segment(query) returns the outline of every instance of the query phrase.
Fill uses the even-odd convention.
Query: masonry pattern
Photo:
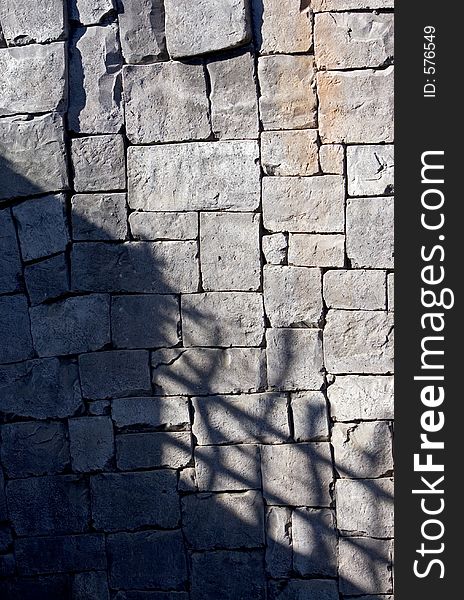
[[[0,505],[0,597],[9,600],[306,600],[392,600],[393,476],[393,0],[116,0],[34,0],[0,0],[0,398],[1,432]]]

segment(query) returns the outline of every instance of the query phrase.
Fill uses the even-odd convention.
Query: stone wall
[[[0,0],[0,400],[1,422],[0,518],[0,597],[9,600],[294,600],[392,600],[393,236],[393,0],[252,0],[99,0],[33,0]]]

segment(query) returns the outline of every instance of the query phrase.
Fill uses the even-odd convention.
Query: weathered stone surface
[[[52,304],[45,304],[33,307],[30,310],[32,336],[37,354],[42,357],[81,353],[100,349],[111,341],[110,327],[110,300],[108,295],[93,295],[72,297]]]
[[[291,508],[272,506],[266,509],[265,517],[266,539],[266,552],[265,557],[266,571],[272,578],[284,577],[288,577],[292,569],[292,554],[291,523]]]
[[[68,360],[52,359],[28,361],[24,363],[0,367],[0,411],[7,414],[41,419],[48,418],[63,418],[72,415],[82,406],[77,366],[74,362]]]
[[[61,600],[70,594],[69,579],[67,575],[48,575],[48,576],[29,578],[15,578],[4,579],[0,581],[0,593],[2,598],[21,598],[21,600]]]
[[[145,212],[135,212],[129,215],[129,223],[132,235],[134,239],[143,240],[193,240],[198,237],[198,215],[194,212],[181,213],[169,212],[159,212],[155,213]]]
[[[341,592],[349,595],[367,593],[380,594],[392,592],[392,567],[391,562],[392,544],[391,540],[386,540],[363,538],[341,538],[339,546],[339,571]],[[386,599],[386,595],[381,598]]]
[[[83,394],[86,398],[95,400],[114,397],[135,396],[139,394],[151,394],[148,352],[143,350],[133,350],[131,351],[114,351],[86,354],[79,356],[79,368]]]
[[[177,527],[180,519],[180,509],[177,494],[177,479],[175,471],[155,471],[140,473],[125,473],[103,474],[91,477],[90,484],[93,521],[96,529],[106,531],[131,530],[147,526],[170,528]]]
[[[351,199],[347,200],[346,219],[347,234],[346,241],[347,256],[351,259],[353,267],[364,268],[394,268],[394,199],[390,198],[363,198]],[[371,224],[376,223],[375,229]]]
[[[187,0],[165,0],[166,20],[166,38],[169,54],[174,58],[198,55],[243,45],[251,40],[251,31],[247,0],[199,0],[193,5]]]
[[[8,552],[11,547],[12,547],[13,541],[11,530],[8,526],[3,526],[0,530],[0,552],[4,553]],[[2,475],[1,488],[0,494],[2,498],[0,502],[2,505],[1,511],[5,510],[5,505],[3,477]],[[3,512],[1,512],[2,516],[2,520],[4,517]]]
[[[264,270],[264,301],[266,313],[272,327],[288,327],[295,325],[317,326],[322,316],[323,309],[322,300],[322,285],[320,269],[310,269],[302,267],[265,265]]]
[[[382,421],[375,422],[347,423],[335,423],[332,432],[332,444],[334,448],[335,462],[335,467],[340,476],[353,479],[362,478],[373,478],[380,477],[393,470],[392,435],[389,423]]]
[[[279,505],[286,504],[295,506],[329,506],[331,501],[329,490],[333,480],[332,462],[329,443],[323,442],[313,442],[315,443],[292,444],[261,446],[261,463],[264,497],[268,505]]]
[[[257,445],[241,444],[234,446],[214,446],[196,447],[195,455],[196,476],[199,490],[207,492],[236,491],[255,489],[260,489],[259,454]]]
[[[289,236],[288,259],[289,264],[294,265],[308,267],[343,267],[345,260],[345,236],[340,234],[336,235],[304,234],[292,234]]]
[[[192,398],[195,416],[192,431],[196,438],[199,445],[218,444],[251,443],[262,443],[269,444],[286,442],[289,437],[289,429],[287,407],[287,399],[285,395],[274,393],[267,393],[237,396],[214,396],[203,398]]]
[[[0,473],[0,518],[2,522],[8,520],[8,512],[5,491],[5,482],[4,480],[3,469]]]
[[[29,297],[32,305],[38,304],[47,300],[57,298],[69,291],[69,286],[68,269],[66,261],[65,254],[61,253],[43,261],[26,266],[24,270],[24,276]]]
[[[19,573],[26,575],[53,573],[87,571],[106,568],[105,539],[102,534],[88,534],[84,535],[75,535],[28,538],[17,540],[15,546]]]
[[[164,26],[165,16],[163,0],[117,0],[118,8],[118,15],[122,52],[126,63],[141,63],[147,61],[163,60],[167,58]]]
[[[179,332],[180,322],[180,315],[178,297],[171,295],[132,295],[128,296],[113,296],[111,307],[111,318],[112,340],[115,347],[120,348],[141,348],[168,347],[177,345],[180,340]]]
[[[261,119],[265,129],[299,129],[317,127],[317,103],[314,78],[315,74],[314,56],[306,56],[276,55],[260,57],[258,64],[258,71],[261,91],[260,104]]]
[[[109,467],[114,455],[114,448],[113,427],[111,418],[106,416],[96,416],[92,417],[83,417],[68,420],[70,443],[70,449],[72,461],[72,467],[75,472],[88,472],[102,470]]]
[[[394,32],[393,19],[393,14],[375,14],[367,12],[365,13],[325,13],[316,15],[314,29],[316,63],[319,69],[351,69],[371,67],[379,67],[390,64],[393,59]]]
[[[107,399],[108,400],[103,400],[91,401],[87,403],[87,407],[88,415],[93,416],[102,416],[109,415],[111,408],[111,401]]]
[[[319,151],[319,158],[321,171],[326,174],[335,174],[344,175],[344,159],[345,153],[343,145],[339,144],[325,144],[320,146]]]
[[[200,254],[203,286],[205,290],[232,290],[255,291],[260,287],[260,268],[259,235],[260,216],[252,213],[229,214],[225,213],[202,213],[200,217]]]
[[[195,468],[191,467],[187,467],[179,471],[178,491],[183,492],[197,492],[198,488],[196,480],[196,473]]]
[[[283,231],[313,233],[344,233],[344,186],[343,177],[332,175],[301,178],[287,177],[263,178],[263,216],[265,228],[271,231]]]
[[[184,346],[260,346],[264,336],[264,313],[262,296],[256,293],[236,292],[208,292],[203,294],[183,295],[181,300],[182,312],[182,330]]]
[[[74,244],[71,255],[72,273],[72,288],[77,291],[164,293],[185,292],[197,292],[199,278],[196,242],[188,242],[170,241],[168,242],[132,242],[115,245],[99,243],[90,243]]]
[[[6,293],[19,291],[22,274],[21,263],[18,245],[15,228],[10,210],[6,209],[0,211],[0,293]]]
[[[146,591],[120,591],[115,595],[115,600],[189,600],[189,595],[185,592],[168,592]],[[385,600],[393,600],[392,598],[388,598]]]
[[[261,238],[262,248],[267,264],[283,265],[286,260],[287,256],[287,248],[288,244],[286,235],[282,233],[275,233],[277,234],[266,235]]]
[[[74,574],[72,585],[72,596],[73,600],[109,600],[109,594],[107,576],[106,572],[86,572],[82,573]]]
[[[267,175],[288,176],[302,176],[313,175],[319,171],[318,151],[317,140],[317,130],[313,129],[303,130],[273,131],[263,132],[261,136],[261,158],[264,171]]]
[[[58,422],[26,422],[3,425],[1,430],[2,438],[1,454],[3,467],[9,478],[60,473],[70,465],[70,458],[66,430],[63,424]]]
[[[315,12],[336,11],[340,11],[364,9],[373,9],[394,8],[394,0],[311,0],[312,8]]]
[[[323,293],[325,302],[328,308],[353,309],[364,310],[383,310],[386,306],[386,295],[385,272],[372,270],[338,270],[334,271],[329,271],[324,274],[323,285]]]
[[[84,192],[108,190],[120,190],[126,187],[125,155],[123,135],[103,135],[72,139],[71,154],[74,172],[74,186],[77,192]]]
[[[248,491],[241,493],[199,494],[185,496],[182,500],[183,524],[183,531],[189,546],[196,550],[228,549],[245,548],[256,548],[264,545],[264,532],[263,517],[264,511],[261,491]]]
[[[324,344],[325,366],[330,373],[388,373],[393,371],[393,346],[394,342],[393,329],[393,314],[382,311],[358,311],[330,310],[327,316],[326,325],[324,332]]]
[[[210,95],[212,128],[215,136],[219,138],[230,139],[258,138],[259,131],[258,104],[255,76],[254,60],[251,54],[247,53],[231,57],[226,60],[208,61],[207,66],[211,84],[211,91]]]
[[[349,196],[374,196],[378,195],[391,194],[394,189],[394,156],[393,145],[364,145],[362,146],[348,146],[347,151],[348,190]]]
[[[111,409],[112,418],[117,428],[163,428],[170,429],[190,425],[188,401],[186,397],[174,397],[165,398],[157,397],[147,397],[116,399],[112,400]]]
[[[111,133],[118,133],[124,123],[121,101],[121,71],[122,63],[116,25],[112,24],[104,27],[99,26],[77,29],[70,43],[69,74],[69,86],[73,92],[69,99],[68,119],[70,129],[75,132],[88,134]]]
[[[292,518],[293,566],[295,571],[302,576],[337,576],[337,536],[334,510],[326,509],[297,508],[293,511]]]
[[[335,382],[327,389],[331,407],[331,416],[337,421],[350,421],[364,419],[393,419],[394,413],[393,376],[363,376],[350,375],[336,377]]]
[[[43,43],[53,41],[62,38],[65,32],[64,11],[63,0],[36,0],[26,11],[21,0],[4,0],[0,6],[0,22],[4,37],[9,46],[27,44],[33,42]]]
[[[0,556],[0,577],[11,577],[15,572],[15,564],[16,566],[15,558],[13,554],[5,554]]]
[[[27,359],[33,357],[33,350],[27,301],[25,296],[10,296],[0,297],[0,330],[2,333],[2,337],[0,341],[0,363],[12,363],[18,361]]]
[[[114,9],[114,0],[68,0],[69,8],[69,17],[74,20],[84,25],[93,25],[97,24]]]
[[[320,330],[316,329],[269,329],[266,334],[267,344],[267,359],[268,381],[271,388],[282,390],[316,390],[321,388],[324,379],[323,370],[322,344]]]
[[[127,235],[126,195],[121,193],[113,194],[79,194],[72,197],[72,234],[73,240],[83,241],[106,240],[125,240]]]
[[[133,209],[161,211],[217,210],[251,211],[258,208],[260,200],[260,168],[258,163],[259,151],[256,141],[242,141],[204,142],[144,147],[129,147],[128,152],[128,166],[129,206]]]
[[[186,466],[192,458],[191,437],[189,432],[156,432],[152,433],[139,433],[119,435],[116,438],[116,458],[118,468],[122,470],[130,470],[164,467],[176,469]]]
[[[183,544],[181,531],[159,532],[120,533],[107,536],[107,548],[110,566],[110,584],[112,588],[136,588],[141,590],[154,588],[175,589],[181,588],[187,578],[187,567]]]
[[[88,493],[85,482],[77,477],[70,475],[62,475],[11,480],[7,485],[7,495],[10,518],[17,535],[23,536],[25,535],[56,534],[74,532],[79,533],[87,530],[90,517],[90,511]]]
[[[205,139],[209,137],[211,133],[208,115],[208,101],[204,68],[202,64],[190,65],[179,62],[165,62],[156,64],[125,67],[123,72],[126,126],[128,139],[134,144],[149,143],[161,143]],[[146,93],[148,85],[151,93]]]
[[[192,585],[191,596],[192,600],[209,600],[214,597],[223,600],[236,600],[240,598],[253,598],[253,600],[266,600],[266,585],[264,573],[262,552],[243,552],[224,551],[220,552],[211,552],[192,554]]]
[[[313,34],[311,16],[306,7],[303,11],[300,0],[292,0],[284,5],[280,0],[251,0],[254,25],[254,31],[258,50],[263,54],[308,52],[312,48]]]
[[[337,526],[343,535],[366,535],[371,537],[384,538],[392,537],[393,533],[393,479],[386,478],[378,479],[338,479],[335,485],[337,509]]]
[[[395,297],[394,290],[394,274],[390,272],[387,276],[387,293],[388,301],[387,299],[388,309],[390,311],[394,311],[394,301]]]
[[[324,395],[320,392],[300,392],[292,394],[291,399],[291,406],[293,415],[294,435],[295,441],[299,442],[304,441],[315,441],[328,440],[329,434],[329,425],[327,403]]]
[[[290,580],[284,585],[280,582],[271,582],[269,600],[338,600],[339,596],[337,582],[330,580],[314,580]]]
[[[30,45],[19,48],[0,49],[0,116],[11,115],[22,113],[39,113],[57,110],[64,110],[66,85],[65,70],[65,45],[62,41],[51,45]]]
[[[323,143],[368,143],[391,142],[393,138],[393,83],[393,66],[383,70],[359,70],[343,72],[318,72],[317,77],[317,82],[319,101],[319,115],[320,135]]]
[[[63,124],[62,117],[55,113],[30,118],[22,117],[13,117],[0,120],[0,177],[2,184],[0,191],[0,200],[45,192],[50,192],[62,190],[68,188],[66,161],[66,153],[63,136]]]

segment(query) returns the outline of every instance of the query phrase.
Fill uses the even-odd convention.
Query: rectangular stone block
[[[82,241],[91,241],[122,240],[126,239],[128,230],[127,224],[126,203],[126,195],[121,193],[116,193],[112,194],[80,194],[73,196],[71,212],[72,216],[72,234],[73,240]]]
[[[319,147],[319,159],[321,171],[326,174],[335,174],[344,175],[344,166],[345,150],[343,145],[339,144],[324,144]]]
[[[0,583],[0,593],[2,598],[21,598],[21,600],[61,600],[71,593],[69,578],[67,575],[47,575],[32,578],[14,577],[16,578],[3,579]]]
[[[211,396],[203,398],[193,398],[194,420],[192,431],[199,445],[219,444],[266,443],[264,444],[281,443],[287,441],[290,435],[288,419],[287,400],[286,395],[275,393],[258,394],[233,396]]]
[[[126,188],[125,152],[123,139],[122,135],[100,135],[73,139],[71,143],[71,153],[74,175],[74,186],[77,192],[107,191],[120,190]]]
[[[24,10],[24,6],[21,0],[4,0],[0,6],[0,22],[4,37],[9,46],[28,44],[32,42],[43,43],[61,39],[65,33],[64,8],[64,0],[35,0],[33,5],[28,6],[28,10]]]
[[[12,363],[30,358],[34,355],[31,333],[27,299],[22,295],[17,295],[13,296],[4,296],[0,297],[0,330],[2,334],[0,341],[0,364],[5,363]]]
[[[338,421],[393,419],[394,413],[393,376],[366,376],[348,375],[336,377],[335,381],[328,389],[328,396],[330,401],[332,418]]]
[[[319,390],[324,382],[321,333],[319,329],[268,329],[266,334],[267,344],[267,361],[268,381],[271,388],[281,390]]]
[[[114,598],[117,600],[189,600],[189,596],[187,592],[168,592],[146,591],[119,591]],[[393,600],[391,597],[385,600]]]
[[[89,472],[103,470],[110,468],[114,457],[114,445],[113,426],[111,418],[107,416],[91,416],[68,420],[72,465],[74,472]]]
[[[110,600],[107,576],[106,572],[85,572],[76,574],[72,579],[72,596],[74,600]]]
[[[188,400],[184,397],[174,397],[165,398],[159,397],[154,398],[147,397],[114,399],[111,404],[111,410],[112,418],[116,426],[121,429],[126,428],[136,429],[145,428],[157,428],[170,429],[183,427],[187,428],[190,423]]]
[[[115,8],[115,4],[114,0],[68,0],[68,4],[69,16],[71,20],[78,22],[84,25],[93,25],[97,24]]]
[[[323,285],[323,293],[325,302],[328,308],[334,308],[360,310],[384,310],[386,307],[386,280],[385,271],[369,270],[337,270],[333,271],[328,271],[324,274]]]
[[[292,0],[284,4],[279,0],[251,0],[254,25],[254,32],[258,50],[262,54],[289,53],[287,54],[308,52],[312,48],[313,37],[312,22],[310,13],[306,6],[301,4],[300,0]]]
[[[313,129],[308,130],[266,131],[261,134],[261,158],[264,171],[267,175],[286,176],[304,176],[313,175],[319,172],[318,147],[318,137],[317,130]]]
[[[192,460],[192,445],[190,432],[156,432],[152,433],[137,433],[120,435],[116,436],[116,459],[118,468],[122,470],[132,470],[163,467],[174,469],[184,467]]]
[[[327,175],[301,178],[287,177],[263,178],[263,213],[264,227],[271,231],[285,231],[307,233],[344,233],[344,184],[342,176]]]
[[[163,0],[122,0],[118,0],[119,12],[118,16],[122,53],[126,63],[141,63],[148,61],[164,60],[167,58],[164,26],[165,16]]]
[[[364,9],[375,9],[394,8],[394,0],[312,0],[312,7],[315,12],[336,11],[361,10]]]
[[[386,540],[358,537],[356,538],[341,538],[339,548],[339,562],[340,590],[347,595],[368,593],[378,594],[391,593],[393,588],[392,583],[392,558],[393,544],[391,540]],[[388,596],[382,596],[382,600],[386,600]]]
[[[392,193],[394,189],[394,154],[393,145],[365,145],[361,146],[348,146],[347,151],[347,162],[348,192],[350,196],[370,196],[387,195]]]
[[[294,265],[310,267],[320,267],[324,268],[333,267],[343,267],[345,263],[345,236],[340,234],[336,235],[304,234],[292,234],[289,236],[288,257],[289,264]]]
[[[329,438],[329,420],[327,403],[324,395],[320,392],[315,391],[313,392],[299,392],[291,394],[291,408],[293,416],[294,438],[296,442],[307,441],[327,441]]]
[[[240,141],[204,142],[145,147],[129,147],[128,152],[128,169],[129,205],[132,209],[154,211],[229,210],[236,211],[252,211],[258,208],[260,200],[260,184],[259,149],[256,141]]]
[[[241,491],[252,489],[257,489],[261,488],[259,465],[259,451],[257,445],[241,444],[234,446],[213,446],[197,447],[195,451],[195,457],[196,477],[199,491],[208,492]]]
[[[293,568],[301,576],[322,576],[337,577],[338,547],[336,524],[334,511],[329,509],[296,508],[292,514]]]
[[[24,276],[28,294],[32,306],[48,300],[56,299],[69,291],[69,280],[68,269],[64,252],[38,263],[31,264],[25,267],[24,272]]]
[[[0,517],[2,521],[6,521],[9,519],[6,499],[5,490],[5,483],[4,479],[3,470],[0,474]]]
[[[134,239],[151,241],[158,240],[193,240],[198,238],[198,215],[194,212],[188,212],[184,213],[180,212],[133,212],[129,217],[129,223],[131,232]]]
[[[283,233],[275,233],[277,234],[264,235],[261,239],[263,253],[267,264],[284,265],[287,259],[287,252],[288,246],[287,235]]]
[[[287,507],[270,506],[266,508],[265,515],[266,541],[266,550],[265,557],[266,571],[272,578],[288,577],[292,570],[292,557],[293,551],[291,531],[291,509]]]
[[[339,596],[337,582],[332,580],[324,579],[299,580],[293,579],[282,585],[281,582],[270,582],[270,591],[269,600],[338,600]]]
[[[22,274],[22,270],[16,231],[12,216],[10,209],[0,210],[0,293],[6,293],[19,291]]]
[[[388,310],[390,311],[394,311],[394,302],[395,298],[394,287],[394,274],[390,272],[387,276],[387,300]]]

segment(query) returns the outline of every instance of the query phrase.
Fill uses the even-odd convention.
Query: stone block
[[[181,427],[186,428],[190,422],[188,400],[184,397],[171,396],[166,398],[160,397],[153,398],[147,397],[114,399],[111,404],[111,410],[112,418],[116,426],[121,429],[128,428],[132,429],[151,428],[155,428],[172,429]]]
[[[309,10],[298,0],[292,0],[284,5],[280,0],[251,0],[254,25],[254,31],[257,47],[261,54],[288,53],[302,53],[307,52],[311,49],[313,41],[313,32],[311,16]]]
[[[151,61],[163,60],[167,59],[164,25],[165,19],[164,4],[163,0],[118,0],[118,16],[122,53],[126,63],[141,63]]]
[[[195,457],[196,477],[199,491],[208,492],[240,491],[260,488],[259,454],[258,445],[241,444],[236,446],[209,446],[197,447],[195,451]]]
[[[134,396],[147,394],[151,393],[149,365],[149,356],[147,351],[139,350],[131,351],[112,351],[86,354],[79,356],[79,367],[83,394],[86,398],[95,400],[116,397]]]
[[[258,72],[261,92],[260,101],[260,114],[262,123],[265,130],[276,129],[300,129],[317,127],[317,101],[315,87],[315,72],[314,57],[305,55],[294,56],[288,55],[261,56],[258,62]]]
[[[125,152],[123,139],[122,135],[100,135],[73,139],[71,145],[71,154],[74,172],[74,186],[77,192],[85,192],[115,190],[120,190],[126,188],[125,157]]]
[[[52,304],[44,304],[30,308],[31,328],[34,345],[38,355],[42,357],[82,353],[100,349],[110,342],[110,299],[108,295],[93,295],[72,297]]]
[[[269,329],[266,334],[267,344],[267,359],[268,381],[271,388],[282,390],[319,390],[324,382],[321,332],[317,329]]]
[[[318,149],[318,134],[316,129],[308,129],[306,130],[268,131],[263,132],[261,136],[261,157],[263,169],[267,175],[284,176],[304,176],[313,175],[319,172]]]
[[[326,399],[321,392],[298,392],[291,395],[291,406],[293,417],[294,435],[295,441],[299,442],[306,441],[315,441],[328,440],[329,436],[329,419]]]
[[[393,314],[382,311],[359,311],[329,310],[324,331],[324,347],[325,365],[329,373],[361,373],[376,374],[389,373],[393,371],[393,346],[394,342],[393,329]]]
[[[28,44],[32,42],[43,43],[61,39],[65,33],[64,4],[63,0],[36,0],[26,11],[21,0],[4,0],[0,7],[0,22],[4,37],[9,46]]]
[[[118,468],[122,470],[133,470],[164,467],[174,469],[185,467],[192,460],[192,445],[190,432],[155,432],[153,433],[133,433],[116,436],[116,459]]]
[[[385,272],[373,270],[337,270],[325,272],[323,282],[323,293],[325,302],[328,308],[332,308],[358,310],[384,310],[386,307],[386,291]]]
[[[387,298],[388,310],[390,311],[394,311],[394,301],[395,297],[394,290],[394,274],[390,272],[387,276]]]
[[[196,480],[196,473],[195,468],[191,467],[187,467],[179,471],[179,475],[178,488],[179,492],[197,492],[198,488]]]
[[[118,32],[116,24],[76,29],[70,42],[69,71],[69,87],[74,92],[70,95],[68,113],[69,127],[72,131],[83,134],[101,134],[118,133],[124,124],[123,111],[121,99],[121,76],[122,60],[118,38]]]
[[[70,466],[70,456],[65,426],[59,422],[23,422],[3,425],[1,429],[2,439],[1,454],[3,467],[10,478],[19,477],[26,477],[33,475],[58,474]]]
[[[266,313],[272,327],[279,327],[302,326],[317,327],[322,317],[323,308],[322,301],[322,279],[320,269],[310,269],[302,267],[265,265],[264,270],[264,302]]]
[[[338,545],[334,510],[326,509],[296,508],[292,514],[293,567],[299,576],[322,576],[337,577]]]
[[[264,177],[263,182],[263,213],[264,227],[271,231],[285,231],[307,233],[344,233],[344,217],[345,195],[343,178],[335,175],[327,175],[301,178],[290,177],[274,178]]]
[[[320,135],[323,143],[368,143],[391,142],[393,138],[394,113],[393,102],[393,66],[383,70],[365,70],[318,72],[317,77],[317,84],[319,100],[319,117]]]
[[[0,330],[2,333],[2,337],[0,341],[0,363],[11,363],[27,359],[33,357],[33,349],[27,300],[25,296],[21,295],[5,296],[0,297]]]
[[[16,564],[14,554],[5,554],[0,556],[0,577],[9,577],[13,576],[15,572],[15,568]]]
[[[267,505],[279,505],[286,504],[296,506],[329,506],[331,502],[330,489],[333,482],[333,470],[329,443],[323,442],[291,444],[265,446],[261,447],[261,463],[263,486],[263,494]]]
[[[226,346],[260,346],[264,336],[264,318],[263,301],[261,295],[257,293],[236,292],[232,293],[224,292],[207,292],[207,293],[183,295],[181,299],[182,315],[182,333],[184,346]]]
[[[48,576],[29,578],[16,577],[0,580],[0,594],[2,598],[21,598],[21,600],[61,600],[70,594],[69,579],[67,575],[48,575]]]
[[[5,553],[9,551],[13,543],[13,539],[11,529],[9,526],[3,526],[0,530],[0,552]],[[2,486],[0,493],[2,497],[1,503],[5,508],[6,502],[4,496],[4,490],[3,477],[0,485]],[[2,520],[4,515],[2,514]],[[4,508],[1,509],[3,512]]]
[[[331,235],[311,234],[292,234],[289,236],[288,259],[289,264],[308,267],[321,267],[325,268],[336,267],[343,267],[345,262],[345,236],[340,234]]]
[[[348,192],[350,196],[370,196],[387,195],[392,193],[394,189],[394,154],[393,145],[388,144],[386,145],[375,145],[349,146],[347,149],[347,164]]]
[[[9,209],[0,210],[0,293],[7,293],[19,291],[21,289],[22,269],[15,226]]]
[[[166,22],[166,38],[168,50],[171,57],[175,58],[199,55],[244,45],[251,39],[251,31],[248,6],[247,0],[199,0],[193,5],[187,0],[165,0]]]
[[[360,10],[365,9],[375,9],[394,8],[394,0],[312,0],[312,8],[315,12],[338,11]]]
[[[210,396],[203,398],[193,398],[194,415],[193,432],[199,445],[221,444],[263,443],[267,444],[286,442],[289,438],[289,430],[287,404],[287,399],[285,395],[276,393],[259,394],[232,396]]]
[[[271,582],[269,600],[338,600],[339,596],[337,582],[332,580],[322,579],[321,580],[314,579],[310,580],[290,580],[282,585],[280,582]]]
[[[337,376],[334,383],[328,387],[328,393],[332,418],[338,421],[369,420],[380,419],[394,419],[394,413],[393,376],[366,376],[348,375],[346,376]]]
[[[22,197],[45,192],[53,192],[67,189],[68,185],[66,158],[66,152],[63,135],[63,124],[62,117],[55,113],[30,118],[16,116],[0,120],[0,178],[2,182],[0,193],[0,200],[18,197]]]
[[[61,253],[52,257],[39,262],[28,265],[24,268],[24,277],[31,305],[39,304],[45,301],[58,298],[69,291],[69,277],[65,254]]]
[[[267,264],[281,265],[284,264],[287,258],[287,249],[288,243],[286,234],[281,233],[275,233],[277,234],[266,235],[261,238],[262,248]]]
[[[75,419],[69,419],[68,423],[70,440],[70,450],[73,470],[76,472],[88,472],[104,470],[111,467],[111,464],[114,457],[114,444],[113,427],[111,418],[107,416],[94,416],[90,417],[82,417]]]
[[[133,212],[129,217],[129,224],[133,239],[150,241],[159,240],[193,240],[198,238],[198,215],[194,212],[159,212],[155,213],[147,212]]]
[[[265,516],[266,538],[266,552],[265,556],[266,572],[273,578],[288,577],[292,570],[292,555],[293,551],[291,529],[291,509],[287,507],[270,506],[266,510]]]
[[[319,149],[319,159],[321,170],[324,174],[333,174],[344,175],[344,165],[345,151],[343,145],[339,144],[322,144]]]
[[[72,234],[73,240],[81,241],[118,240],[122,240],[126,239],[128,230],[127,224],[126,203],[126,198],[125,194],[119,193],[113,194],[79,194],[72,197]]]
[[[107,576],[106,572],[85,572],[81,573],[75,574],[72,581],[72,596],[73,600],[110,600]]]
[[[117,600],[189,600],[189,596],[187,592],[168,592],[146,591],[119,591],[114,598]],[[394,600],[389,598],[385,600]]]
[[[94,25],[99,23],[103,18],[108,16],[115,9],[114,0],[68,0],[68,4],[69,16],[71,20],[76,21],[84,25]]]
[[[128,196],[129,206],[136,210],[159,211],[226,210],[239,211],[252,211],[258,208],[260,200],[260,174],[258,145],[256,141],[245,140],[241,141],[202,142],[145,147],[129,147],[128,152]]]
[[[392,592],[392,573],[391,554],[393,549],[392,541],[388,540],[361,538],[341,538],[339,546],[339,565],[340,591],[346,595],[370,593],[388,594]],[[387,597],[382,595],[382,600],[386,600]]]
[[[180,340],[180,314],[178,297],[171,295],[132,295],[128,296],[113,296],[111,307],[111,317],[112,339],[114,346],[118,348],[143,348],[168,347],[177,345]]]
[[[9,520],[8,513],[5,491],[5,482],[4,480],[3,469],[0,473],[0,518],[2,522]]]
[[[174,528],[178,526],[180,518],[180,511],[177,493],[177,477],[175,471],[152,471],[154,472],[101,474],[91,477],[90,484],[93,522],[96,529],[105,531],[132,530],[144,527]]]

